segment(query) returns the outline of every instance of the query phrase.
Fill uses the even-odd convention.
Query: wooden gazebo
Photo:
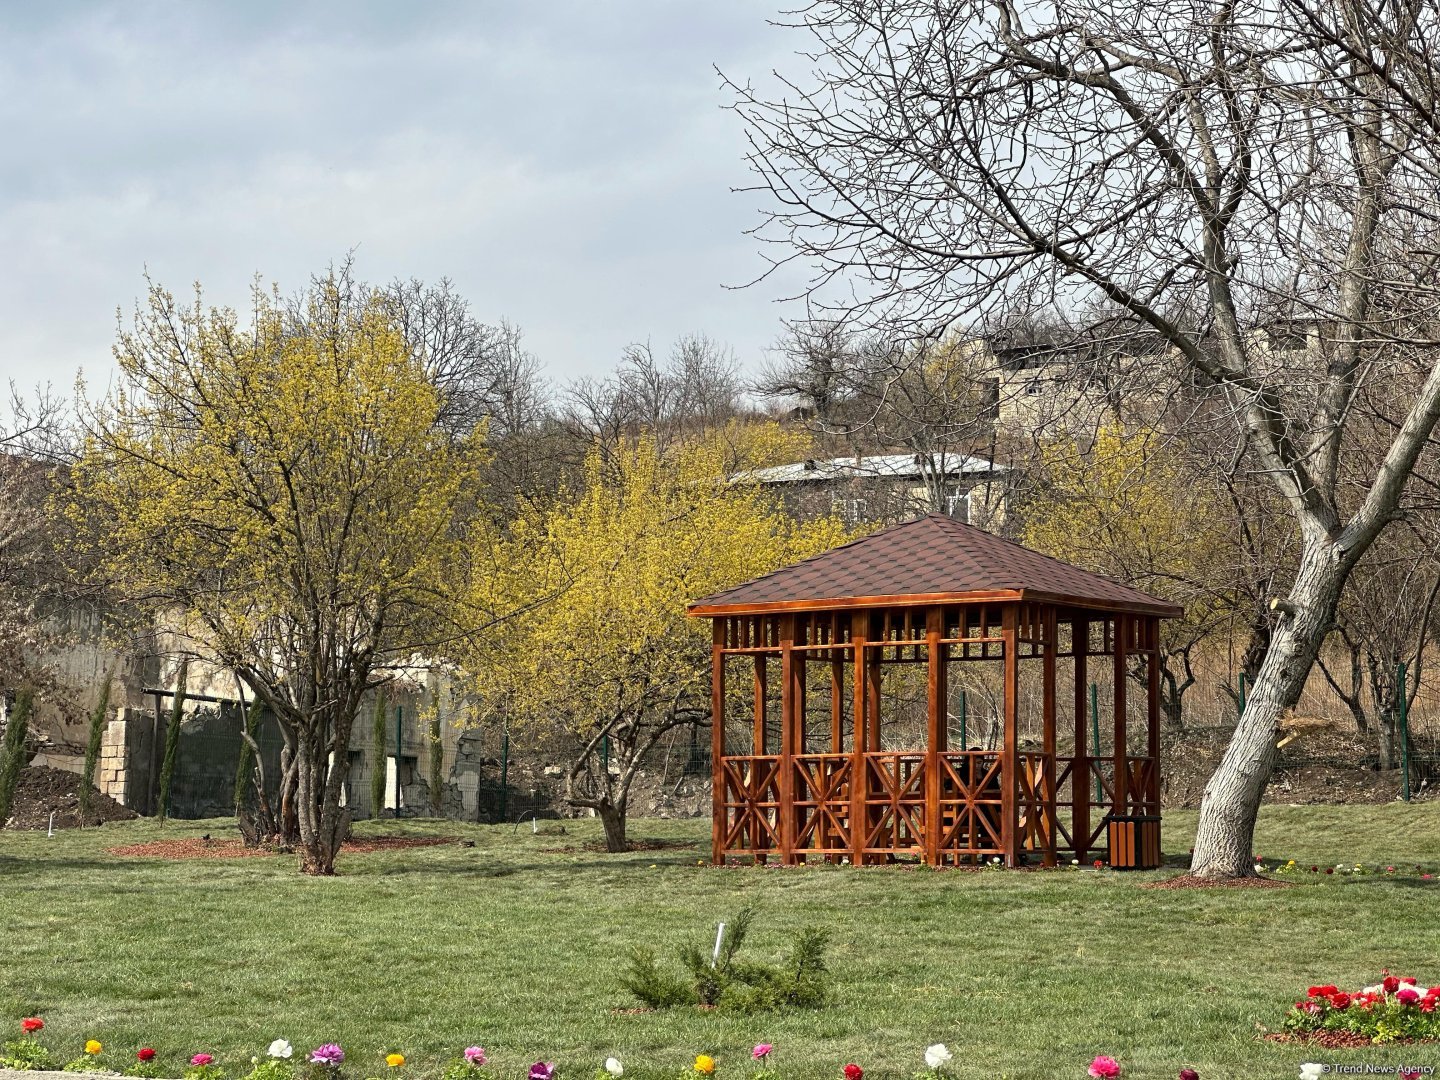
[[[789,864],[816,859],[860,865],[914,858],[932,865],[1001,860],[1010,866],[1075,857],[1086,862],[1105,850],[1113,865],[1144,866],[1159,863],[1158,621],[1182,612],[1164,601],[935,513],[885,530],[699,601],[688,612],[713,619],[713,860],[777,858]],[[969,701],[986,704],[991,720],[970,708]]]

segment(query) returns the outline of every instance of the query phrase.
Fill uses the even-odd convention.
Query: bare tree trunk
[[[627,851],[627,837],[626,796],[621,796],[617,803],[612,803],[608,797],[601,798],[596,807],[597,814],[601,820],[604,831],[607,852],[616,853]]]
[[[298,795],[296,800],[300,838],[302,873],[323,876],[333,875],[335,861],[349,828],[349,811],[341,803],[345,766],[348,761],[349,734],[353,717],[331,717],[329,722],[313,722],[297,739]]]
[[[1282,714],[1297,703],[1320,647],[1328,632],[1349,568],[1336,545],[1327,538],[1308,540],[1287,602],[1292,609],[1274,630],[1265,658],[1247,697],[1246,706],[1220,764],[1207,783],[1201,805],[1191,871],[1200,877],[1221,878],[1253,875],[1253,835],[1257,812],[1276,757],[1276,725]]]

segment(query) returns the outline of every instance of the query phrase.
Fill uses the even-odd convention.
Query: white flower
[[[269,1057],[279,1059],[288,1059],[292,1057],[293,1051],[292,1045],[289,1041],[282,1039],[277,1039],[270,1044],[267,1052]]]
[[[617,1077],[621,1077],[624,1071],[621,1061],[614,1057],[608,1057],[604,1063],[604,1069],[610,1076]]]
[[[1300,1080],[1320,1080],[1325,1071],[1325,1067],[1317,1063],[1305,1063],[1300,1065]]]
[[[953,1058],[952,1054],[944,1044],[933,1044],[925,1050],[925,1060],[927,1067],[933,1070],[939,1070],[949,1063]]]

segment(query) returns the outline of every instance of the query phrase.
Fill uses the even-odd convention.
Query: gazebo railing
[[[728,856],[766,856],[781,853],[788,823],[795,854],[837,859],[856,854],[854,823],[858,807],[862,858],[879,860],[894,856],[925,855],[931,830],[937,831],[936,854],[945,863],[1003,855],[1003,761],[998,751],[937,752],[938,799],[933,823],[927,811],[928,754],[916,751],[877,751],[860,754],[862,790],[855,791],[856,759],[852,753],[795,754],[790,758],[790,823],[785,820],[782,795],[785,761],[781,755],[726,755],[721,762],[722,852]],[[1019,848],[1024,852],[1105,850],[1105,818],[1113,802],[1113,759],[1088,759],[1085,777],[1074,775],[1075,759],[1028,752],[1017,754],[1017,820]],[[1145,756],[1126,759],[1126,813],[1159,813],[1154,761]],[[1084,799],[1088,833],[1079,848],[1073,835],[1077,799]]]

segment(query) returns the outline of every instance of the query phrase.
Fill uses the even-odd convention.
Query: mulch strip
[[[1359,1033],[1339,1031],[1318,1031],[1314,1032],[1277,1032],[1267,1033],[1264,1037],[1266,1041],[1281,1043],[1317,1046],[1324,1049],[1347,1049],[1370,1048],[1374,1045],[1370,1037]],[[1428,1039],[1398,1038],[1393,1043],[1406,1044],[1432,1043],[1438,1040]]]
[[[200,838],[187,838],[155,841],[107,848],[106,853],[121,857],[172,859],[225,859],[274,856],[284,854],[275,848],[259,847],[247,847],[238,839],[207,840]],[[347,841],[342,846],[342,852],[362,854],[390,850],[438,846],[456,843],[457,837],[376,837]]]
[[[1257,876],[1252,876],[1214,880],[1187,874],[1142,885],[1142,889],[1193,889],[1216,888],[1290,888],[1294,883]]]

